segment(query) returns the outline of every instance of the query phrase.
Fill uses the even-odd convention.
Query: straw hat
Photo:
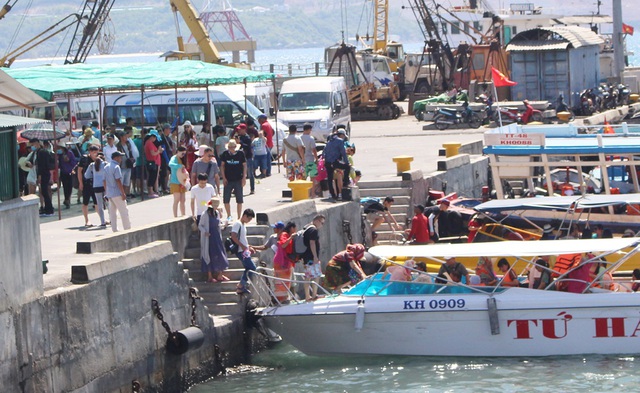
[[[209,208],[216,209],[220,206],[220,199],[215,197],[211,199],[210,200],[207,204],[208,209]]]
[[[31,168],[27,166],[28,161],[27,158],[28,157],[21,157],[18,161],[19,168],[26,172],[29,172]]]

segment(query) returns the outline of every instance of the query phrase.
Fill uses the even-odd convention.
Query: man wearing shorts
[[[322,266],[319,257],[320,244],[319,241],[319,231],[322,227],[326,219],[324,215],[316,215],[311,223],[304,227],[303,240],[306,250],[301,256],[305,272],[305,281],[313,281],[316,283],[310,291],[310,283],[304,283],[305,297],[306,301],[316,300],[318,287],[322,273]]]
[[[227,145],[227,150],[220,155],[221,166],[220,169],[224,187],[223,192],[223,201],[229,222],[233,221],[230,211],[230,205],[231,193],[235,192],[237,208],[237,217],[241,217],[243,198],[243,188],[246,184],[247,172],[247,165],[245,156],[243,151],[238,149],[237,142],[232,138]]]
[[[305,178],[308,178],[312,181],[313,185],[310,191],[310,197],[313,198],[317,195],[318,189],[318,183],[316,179],[318,174],[317,167],[317,162],[318,158],[315,139],[311,135],[312,129],[312,125],[307,123],[303,127],[303,133],[300,138],[302,141],[304,148],[304,159],[305,165],[304,169],[305,173]]]

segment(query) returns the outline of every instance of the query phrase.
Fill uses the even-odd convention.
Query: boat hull
[[[309,304],[292,305],[265,310],[264,320],[268,327],[304,353],[311,355],[386,355],[511,357],[589,354],[636,354],[640,352],[640,295],[628,293],[575,294],[514,288],[494,295],[497,312],[494,321],[499,331],[492,335],[491,318],[487,300],[489,296],[483,294],[407,295],[371,297],[364,297],[364,315],[357,316],[360,297],[342,296]]]

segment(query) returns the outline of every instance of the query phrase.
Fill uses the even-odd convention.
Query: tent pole
[[[207,79],[205,86],[206,90],[207,102],[207,113],[209,125],[209,138],[211,142],[212,145],[213,143],[213,131],[212,133],[214,119],[213,119],[211,111],[211,104],[209,88],[209,83]],[[214,145],[214,151],[215,149],[215,143]]]
[[[58,170],[59,168],[59,159],[57,153],[56,125],[55,109],[57,108],[57,104],[52,107],[52,127],[53,147],[53,151],[55,159],[54,162],[54,172],[57,176],[57,201],[58,219],[61,220],[60,197],[60,178]],[[50,194],[48,198],[52,198],[51,190],[49,184],[47,184],[44,191]],[[43,192],[43,185],[40,183],[41,193]]]
[[[102,129],[100,142],[101,148],[104,147],[103,142],[105,139],[105,133],[103,107],[105,103],[104,97],[103,96],[103,92],[102,88],[98,88],[99,110],[99,129],[101,128]]]
[[[276,140],[276,144],[277,152],[276,161],[278,172],[280,174],[280,148],[279,141],[278,118],[278,98],[276,92],[276,81],[275,77],[276,76],[272,77],[272,82],[274,94],[274,109],[275,129],[274,136]]]
[[[147,179],[146,172],[146,154],[144,150],[145,141],[143,137],[142,144],[144,157],[143,161],[142,175],[141,188],[140,193],[141,201],[144,201],[145,183]],[[140,89],[141,93],[141,132],[144,128],[144,85],[141,85]],[[147,183],[147,191],[149,187]]]

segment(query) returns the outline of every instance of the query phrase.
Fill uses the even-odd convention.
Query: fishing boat
[[[563,273],[544,290],[516,287],[468,285],[449,281],[444,284],[388,281],[379,273],[369,277],[342,294],[328,296],[312,302],[270,305],[261,310],[260,315],[265,326],[307,355],[394,355],[506,357],[593,354],[637,354],[640,350],[640,294],[628,291],[629,285],[621,283],[617,292],[599,288],[585,281],[581,294],[552,290],[563,282],[574,281],[570,274],[576,267]],[[511,268],[520,263],[533,264],[538,257],[554,255],[582,255],[584,263],[601,263],[601,259],[617,253],[622,256],[614,263],[610,262],[600,275],[613,271],[640,250],[640,239],[634,238],[583,240],[564,240],[541,242],[502,242],[498,248],[494,243],[464,244],[442,244],[409,247],[395,246],[381,246],[370,248],[371,253],[382,258],[391,256],[422,257],[443,263],[443,255],[462,257],[514,257],[516,261]]]

